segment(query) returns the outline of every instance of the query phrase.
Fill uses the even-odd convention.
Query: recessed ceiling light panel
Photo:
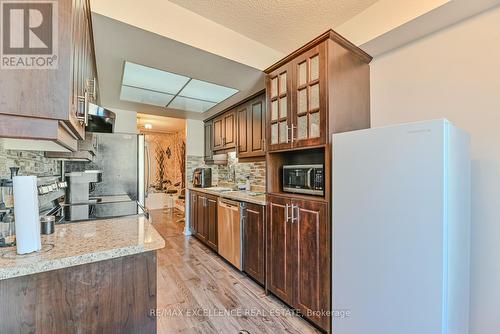
[[[185,97],[208,101],[212,102],[219,103],[233,95],[238,92],[238,90],[231,88],[203,81],[193,79],[180,91],[179,95]]]
[[[157,92],[123,85],[121,89],[120,99],[126,101],[148,104],[161,107],[164,107],[170,103],[174,96],[175,95],[162,93]]]
[[[122,100],[181,110],[201,113],[210,109],[238,92],[236,89],[207,82],[133,63],[129,62],[125,62],[120,99]]]
[[[208,110],[216,105],[217,103],[200,100],[188,98],[180,96],[176,96],[168,106],[170,108],[202,113]]]
[[[126,62],[125,65],[122,84],[128,86],[176,95],[184,86],[188,82],[190,78],[176,74],[141,65],[136,64],[134,63]]]

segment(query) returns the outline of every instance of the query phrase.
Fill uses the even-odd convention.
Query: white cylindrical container
[[[16,236],[17,254],[25,254],[41,250],[41,242],[38,200],[37,179],[35,176],[15,176],[13,179],[14,201],[15,226],[16,232]]]

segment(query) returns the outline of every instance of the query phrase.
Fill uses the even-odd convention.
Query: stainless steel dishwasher
[[[219,198],[218,205],[218,253],[237,268],[241,270],[243,269],[242,256],[242,247],[243,217],[242,213],[244,208],[244,204],[239,202],[233,201],[227,199]]]

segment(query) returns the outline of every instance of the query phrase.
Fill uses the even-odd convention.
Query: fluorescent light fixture
[[[203,81],[193,79],[180,91],[179,95],[184,97],[197,99],[212,102],[219,103],[224,100],[228,98],[238,92],[238,90],[232,88],[226,87]]]
[[[147,123],[144,125],[145,129],[152,129],[152,124],[148,123]]]
[[[178,93],[190,79],[190,78],[176,74],[141,65],[136,64],[134,63],[126,62],[125,65],[122,84],[127,86],[139,88],[158,92],[172,94],[174,95]]]
[[[163,93],[122,85],[120,97],[121,101],[122,100],[133,102],[143,103],[157,106],[164,107],[169,104],[175,95]]]
[[[190,111],[197,112],[201,113],[206,111],[215,106],[217,103],[206,101],[188,98],[180,96],[176,96],[168,106],[170,108]]]
[[[125,62],[120,99],[124,101],[128,101],[181,110],[201,113],[210,109],[219,103],[236,94],[239,90],[232,88],[223,86],[207,82],[133,63],[129,62]]]

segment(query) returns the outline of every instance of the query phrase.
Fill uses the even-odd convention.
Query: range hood
[[[86,132],[110,133],[114,133],[114,127],[116,118],[116,114],[109,110],[92,103],[89,103],[88,125],[86,127]]]

